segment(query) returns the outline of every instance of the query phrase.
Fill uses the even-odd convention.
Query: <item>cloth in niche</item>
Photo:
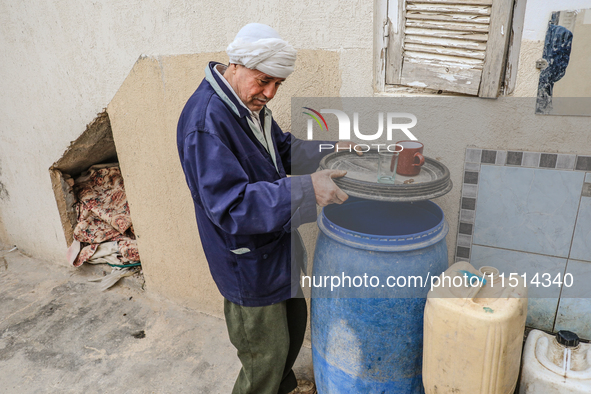
[[[85,245],[77,255],[72,265],[77,267],[90,260],[97,251],[101,243],[109,241],[117,242],[118,250],[117,257],[120,265],[132,262],[138,262],[140,259],[138,251],[121,174],[117,164],[104,164],[90,167],[88,171],[80,177],[76,179],[74,189],[79,200],[75,206],[78,217],[78,223],[74,231],[74,239]]]

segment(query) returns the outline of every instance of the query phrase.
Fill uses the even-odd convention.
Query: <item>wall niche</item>
[[[54,163],[49,169],[53,189],[66,241],[68,248],[72,243],[74,230],[77,224],[77,214],[74,206],[77,201],[73,188],[74,180],[91,166],[106,163],[118,163],[118,159],[115,144],[113,138],[110,120],[105,109],[92,122],[88,124],[85,130],[65,151],[61,158]]]

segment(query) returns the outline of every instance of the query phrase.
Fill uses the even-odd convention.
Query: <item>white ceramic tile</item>
[[[467,163],[469,162],[465,163],[465,170],[468,171],[476,171],[476,172],[480,171],[480,164],[478,163]]]
[[[563,273],[566,265],[566,259],[500,249],[473,245],[471,253],[471,264],[477,269],[483,266],[491,266],[496,268],[508,278],[511,274],[526,275],[528,283],[528,315],[526,324],[531,327],[546,330],[552,330],[557,309],[560,292],[560,288],[556,286],[545,288],[541,286],[532,285],[531,280],[538,273],[538,278],[545,273],[550,273],[551,277],[555,277],[559,273]]]
[[[465,197],[477,198],[478,186],[473,184],[463,184],[462,191],[462,196]]]
[[[525,152],[523,153],[522,166],[525,167],[529,167],[536,168],[540,165],[539,164],[541,153],[537,152]]]
[[[559,298],[530,298],[528,301],[528,309],[526,322],[526,326],[548,331],[553,331],[554,323],[557,313]]]
[[[568,287],[564,285],[556,318],[555,330],[567,330],[575,332],[581,337],[587,339],[591,339],[591,289],[588,284],[591,283],[591,263],[573,260],[569,260],[566,271],[572,275],[574,281],[572,286]]]
[[[571,170],[574,169],[576,159],[576,155],[566,154],[558,154],[556,168],[559,169],[567,169]]]
[[[468,235],[464,234],[458,234],[457,241],[457,245],[459,246],[470,247],[472,242],[472,237]]]
[[[466,162],[469,163],[480,163],[481,159],[481,155],[482,149],[478,149],[468,148],[466,152]]]
[[[591,299],[585,298],[561,298],[560,301],[556,318],[555,326],[553,331],[566,330],[574,332],[581,338],[591,340]]]
[[[575,230],[569,258],[578,260],[591,261],[591,197],[581,197]]]
[[[586,298],[591,300],[591,286],[588,285],[591,283],[591,262],[585,261],[580,261],[569,259],[567,264],[566,271],[563,276],[570,274],[570,278],[566,278],[566,282],[563,286],[561,298]],[[589,317],[591,323],[591,314]]]
[[[543,279],[544,274],[548,273],[553,280],[558,273],[563,274],[567,263],[567,259],[502,249],[488,247],[473,244],[471,252],[472,264],[477,268],[484,266],[491,266],[496,268],[508,278],[511,273],[519,275],[525,274],[528,282],[528,298],[558,298],[562,289],[557,285],[552,285],[546,288],[541,284],[546,284]],[[536,273],[541,285],[532,284],[532,279],[536,278]]]
[[[478,192],[478,200],[473,238],[473,242],[477,244],[568,258],[584,176],[584,172],[560,171],[548,169],[535,169],[515,167],[483,166],[480,173]]]
[[[497,151],[497,153],[495,165],[500,165],[502,166],[506,164],[507,151]]]
[[[475,211],[471,210],[467,210],[461,209],[460,212],[460,221],[463,222],[470,223],[474,223]]]

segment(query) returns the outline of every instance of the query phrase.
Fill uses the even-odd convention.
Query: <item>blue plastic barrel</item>
[[[421,373],[422,367],[423,319],[424,307],[432,276],[439,276],[448,266],[445,237],[449,229],[442,211],[435,203],[429,201],[409,202],[379,202],[351,198],[344,205],[332,205],[324,208],[318,220],[319,231],[314,258],[311,316],[313,358],[315,378],[319,394],[370,393],[424,393]],[[337,288],[335,276],[340,278],[341,284]]]

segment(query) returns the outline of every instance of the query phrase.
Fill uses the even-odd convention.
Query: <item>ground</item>
[[[140,281],[125,277],[123,282],[104,292],[100,292],[98,283],[87,280],[102,274],[102,267],[89,267],[76,269],[27,257],[17,251],[7,254],[4,246],[0,256],[0,393],[134,393],[185,393],[214,394],[230,393],[240,366],[235,350],[229,341],[224,320],[184,308],[143,290]],[[300,366],[307,360],[298,360]],[[304,348],[303,355],[310,350]]]

